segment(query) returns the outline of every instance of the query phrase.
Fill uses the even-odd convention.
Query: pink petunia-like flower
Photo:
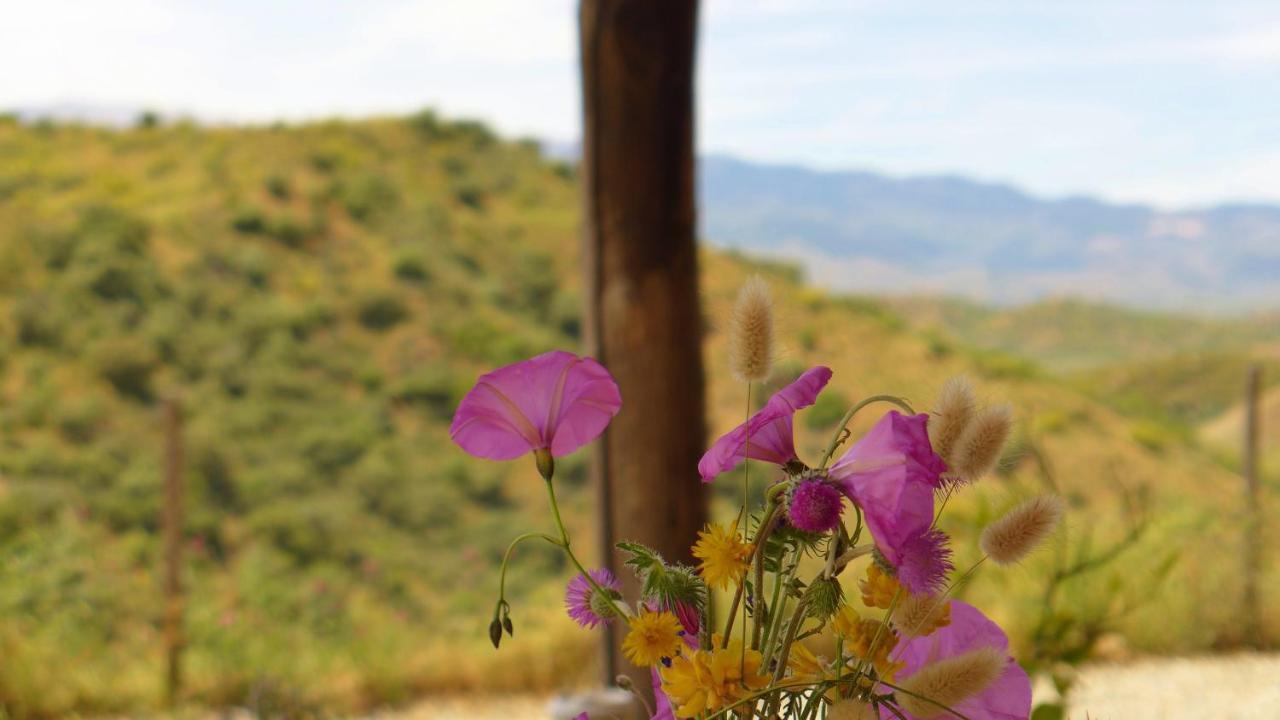
[[[818,366],[806,371],[797,379],[771,397],[764,407],[745,422],[719,438],[703,456],[697,466],[704,482],[712,482],[718,475],[733,469],[746,457],[783,466],[797,458],[793,437],[793,416],[797,411],[813,404],[821,391],[830,380],[832,373],[828,367]]]
[[[583,575],[577,575],[566,585],[565,604],[568,615],[582,627],[593,628],[602,623],[608,623],[612,618],[608,616],[609,610],[603,600],[594,597],[596,592]],[[604,567],[589,571],[592,579],[607,592],[618,593],[614,599],[620,598],[621,585],[610,571]]]
[[[560,351],[552,351],[490,372],[481,376],[459,405],[450,428],[451,439],[469,453],[486,459],[509,460],[532,451],[545,450],[553,457],[566,455],[598,437],[620,409],[621,403],[618,387],[606,369],[595,360]]]
[[[895,658],[905,664],[896,676],[899,685],[925,665],[984,647],[998,648],[1007,654],[1008,638],[1001,628],[975,608],[961,601],[951,600],[950,605],[950,624],[936,630],[927,636],[912,638],[898,645],[894,653]],[[980,694],[958,703],[953,708],[971,720],[1025,720],[1031,712],[1031,685],[1027,675],[1013,658],[1009,657],[1004,671],[996,681]],[[881,717],[887,719],[894,716],[888,711],[883,709]],[[915,719],[909,712],[906,717]]]
[[[898,572],[899,579],[913,594],[937,591],[951,567],[949,551],[942,532],[932,530],[935,489],[940,486],[945,464],[931,449],[926,429],[927,415],[906,416],[891,410],[829,469],[829,477],[842,485],[846,494],[862,508],[866,524],[881,554]]]

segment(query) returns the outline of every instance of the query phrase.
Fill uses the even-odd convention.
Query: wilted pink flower
[[[846,494],[862,508],[866,524],[884,558],[898,570],[900,580],[909,591],[920,594],[936,590],[951,567],[944,534],[932,532],[935,490],[946,465],[931,449],[926,429],[927,415],[906,416],[891,410],[829,469],[829,476],[843,485]]]
[[[828,367],[819,366],[810,369],[790,384],[772,396],[765,406],[742,424],[719,438],[699,461],[698,469],[704,482],[710,482],[718,475],[733,469],[745,458],[760,460],[782,466],[797,459],[793,438],[793,416],[798,410],[812,405],[833,374]]]
[[[843,496],[839,488],[820,478],[809,478],[799,482],[791,493],[787,517],[791,525],[802,531],[817,533],[830,531],[838,525],[843,507]]]
[[[554,457],[566,455],[598,437],[620,408],[621,400],[617,385],[606,369],[593,359],[581,357],[562,351],[553,351],[489,372],[481,377],[460,403],[450,429],[451,438],[468,453],[488,459],[508,460],[535,450],[546,449]]]
[[[901,684],[925,665],[985,647],[997,648],[1007,654],[1008,637],[997,625],[972,606],[953,599],[950,603],[950,623],[926,636],[911,638],[898,645],[893,655],[904,664],[897,674],[897,684]],[[1031,708],[1031,688],[1028,676],[1010,656],[1003,673],[998,679],[979,694],[955,704],[953,709],[971,720],[1024,720],[1029,716]],[[894,717],[882,709],[882,718]]]
[[[595,598],[596,591],[583,575],[577,575],[567,585],[565,599],[566,609],[569,616],[580,625],[587,628],[593,628],[602,623],[608,623],[612,618],[608,616],[609,610],[603,599]],[[606,592],[616,593],[615,599],[621,596],[619,592],[622,586],[607,568],[599,568],[589,571],[592,579]]]

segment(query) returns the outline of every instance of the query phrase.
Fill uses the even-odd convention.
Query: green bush
[[[234,211],[231,220],[231,226],[236,232],[244,234],[263,234],[266,229],[266,220],[261,210],[253,207],[245,207]]]
[[[361,325],[371,330],[384,331],[407,319],[410,309],[399,295],[384,291],[373,291],[360,299],[357,308],[357,317]]]
[[[393,273],[398,279],[420,284],[425,283],[431,279],[431,274],[425,258],[421,252],[405,250],[398,253],[393,262]]]
[[[271,175],[264,182],[264,186],[268,193],[275,198],[282,201],[290,200],[292,194],[292,190],[288,179],[279,175]]]
[[[109,382],[120,395],[144,402],[152,401],[153,393],[151,383],[153,374],[157,368],[157,359],[150,347],[140,340],[130,337],[122,337],[107,340],[97,347],[93,355],[95,365],[100,376]]]

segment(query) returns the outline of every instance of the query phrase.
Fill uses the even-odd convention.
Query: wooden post
[[[1244,443],[1242,461],[1242,472],[1245,483],[1246,518],[1244,545],[1244,589],[1243,593],[1245,640],[1248,644],[1261,645],[1261,616],[1258,591],[1258,577],[1261,569],[1262,531],[1259,491],[1259,474],[1260,400],[1262,382],[1260,365],[1252,364],[1247,371],[1245,400]]]
[[[164,502],[162,512],[162,530],[164,549],[163,590],[165,601],[163,637],[166,662],[164,686],[166,704],[171,707],[176,703],[182,688],[181,655],[184,644],[183,621],[183,594],[181,581],[183,528],[183,485],[182,480],[183,458],[181,410],[177,399],[169,398],[163,402],[163,419],[165,439],[164,458]]]
[[[582,170],[584,200],[583,245],[587,279],[586,350],[604,363],[618,381],[624,403],[593,458],[593,477],[600,504],[602,556],[606,564],[619,569],[612,543],[627,538],[655,547],[667,560],[691,562],[690,547],[706,518],[706,500],[695,466],[705,448],[704,383],[701,359],[702,324],[699,306],[695,210],[693,84],[698,2],[694,0],[581,0],[580,39],[584,118]],[[620,659],[620,633],[614,631],[606,642],[605,682],[620,672],[628,672],[637,688],[650,689],[649,673]],[[628,573],[618,573],[625,583],[632,583]],[[634,582],[626,590],[634,598]]]

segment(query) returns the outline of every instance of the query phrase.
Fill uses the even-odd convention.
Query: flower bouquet
[[[606,369],[593,359],[553,351],[485,374],[462,400],[450,429],[454,442],[473,455],[501,461],[532,454],[548,493],[557,534],[527,533],[514,538],[504,558],[490,637],[495,647],[514,630],[505,591],[505,570],[517,544],[537,539],[561,548],[578,572],[565,592],[568,615],[586,629],[610,622],[626,627],[622,652],[631,663],[651,669],[655,703],[646,707],[653,718],[775,718],[850,720],[885,718],[1027,719],[1031,709],[1030,679],[1009,654],[1006,634],[977,608],[948,596],[988,560],[997,565],[1016,564],[1053,531],[1064,509],[1056,496],[1034,497],[984,529],[980,539],[982,559],[960,573],[953,565],[949,538],[937,525],[949,498],[993,469],[1011,429],[1011,412],[1006,406],[980,406],[963,378],[945,384],[930,412],[917,412],[904,397],[869,396],[849,408],[819,458],[801,459],[793,443],[793,416],[814,403],[833,375],[825,366],[808,369],[711,446],[697,466],[705,483],[752,459],[773,467],[761,508],[748,507],[746,471],[737,517],[705,526],[691,549],[697,568],[669,562],[640,543],[618,543],[641,587],[639,598],[623,598],[620,583],[608,569],[586,569],[573,550],[555,497],[554,460],[598,438],[622,405],[619,389]],[[730,365],[747,390],[768,377],[772,360],[772,310],[766,286],[753,279],[740,292],[730,324]],[[845,448],[853,415],[884,405],[891,406],[865,435]],[[845,602],[856,587],[867,613]],[[719,606],[711,600],[714,591],[726,592]]]

